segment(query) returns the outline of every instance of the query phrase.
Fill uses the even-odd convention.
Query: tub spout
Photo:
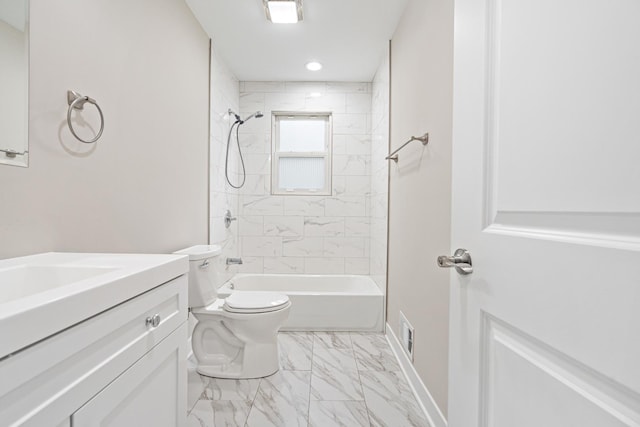
[[[226,265],[239,265],[243,264],[243,262],[241,258],[227,258],[226,261]]]

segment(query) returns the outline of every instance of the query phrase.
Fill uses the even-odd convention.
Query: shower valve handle
[[[224,222],[226,228],[229,228],[231,224],[231,222],[237,220],[237,218],[232,216],[230,210],[225,211]]]

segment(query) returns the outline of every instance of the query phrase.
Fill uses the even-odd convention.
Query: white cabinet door
[[[451,309],[449,427],[585,427],[640,426],[640,24],[640,1],[634,0],[455,0],[454,150],[452,248],[468,248],[476,271],[467,277],[452,272]]]
[[[155,347],[98,394],[72,415],[72,427],[95,427],[99,426],[128,427],[146,426],[169,427],[184,426],[186,422],[186,339],[187,327],[185,323]]]

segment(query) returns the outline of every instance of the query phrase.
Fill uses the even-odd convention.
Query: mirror
[[[29,81],[28,56],[28,0],[0,0],[0,164],[5,164],[28,167],[28,85]]]

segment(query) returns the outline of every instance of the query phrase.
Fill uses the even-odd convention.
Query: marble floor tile
[[[358,401],[364,399],[360,382],[360,378],[352,351],[346,350],[327,349],[320,347],[314,349],[311,388],[311,400],[327,400],[331,401],[348,400]]]
[[[286,371],[282,370],[277,373],[261,380],[257,395],[246,423],[247,427],[298,427],[307,426],[308,420],[309,396],[311,372],[305,371]]]
[[[361,401],[365,399],[363,394],[358,371],[353,371],[333,372],[331,373],[323,372],[317,373],[315,370],[312,374],[311,385],[311,400],[345,401]]]
[[[202,397],[211,400],[238,401],[253,401],[256,395],[260,381],[260,379],[248,379],[244,380],[234,379],[226,379],[208,378],[204,392]]]
[[[401,425],[408,427],[428,427],[429,425],[410,388],[401,371],[360,371],[362,384],[372,426],[387,427],[396,427]]]
[[[196,373],[196,360],[188,360],[188,427],[299,427],[367,426],[386,427],[428,427],[428,423],[383,334],[368,333],[316,332],[279,333],[281,371],[262,379],[239,380],[207,378]]]
[[[213,410],[213,421],[215,427],[244,427],[252,405],[252,401],[235,401],[215,400],[211,402]]]
[[[208,381],[207,381],[206,377],[199,375],[195,369],[195,365],[191,366],[188,362],[187,373],[187,411],[190,412],[199,399],[202,398],[203,394]]]
[[[252,404],[251,401],[210,400],[203,399],[198,401],[191,412],[188,417],[188,427],[244,427]]]
[[[198,400],[188,416],[187,421],[187,427],[214,427],[214,421],[213,408],[210,400]]]
[[[365,403],[360,401],[343,401],[339,402],[327,401],[313,401],[310,403],[309,416],[309,427],[368,427],[370,424]]]
[[[355,355],[359,370],[390,371],[401,371],[397,361],[383,334],[367,333],[351,333],[351,338]]]
[[[314,332],[314,348],[320,347],[324,348],[333,349],[352,350],[352,345],[351,340],[349,332]]]
[[[278,339],[280,363],[281,370],[311,370],[311,366],[313,346],[313,332],[292,332],[290,333],[282,333],[278,334]]]
[[[313,370],[319,369],[323,369],[327,371],[357,370],[357,366],[353,351],[349,350],[329,349],[320,347],[318,348],[314,348],[313,357]]]

